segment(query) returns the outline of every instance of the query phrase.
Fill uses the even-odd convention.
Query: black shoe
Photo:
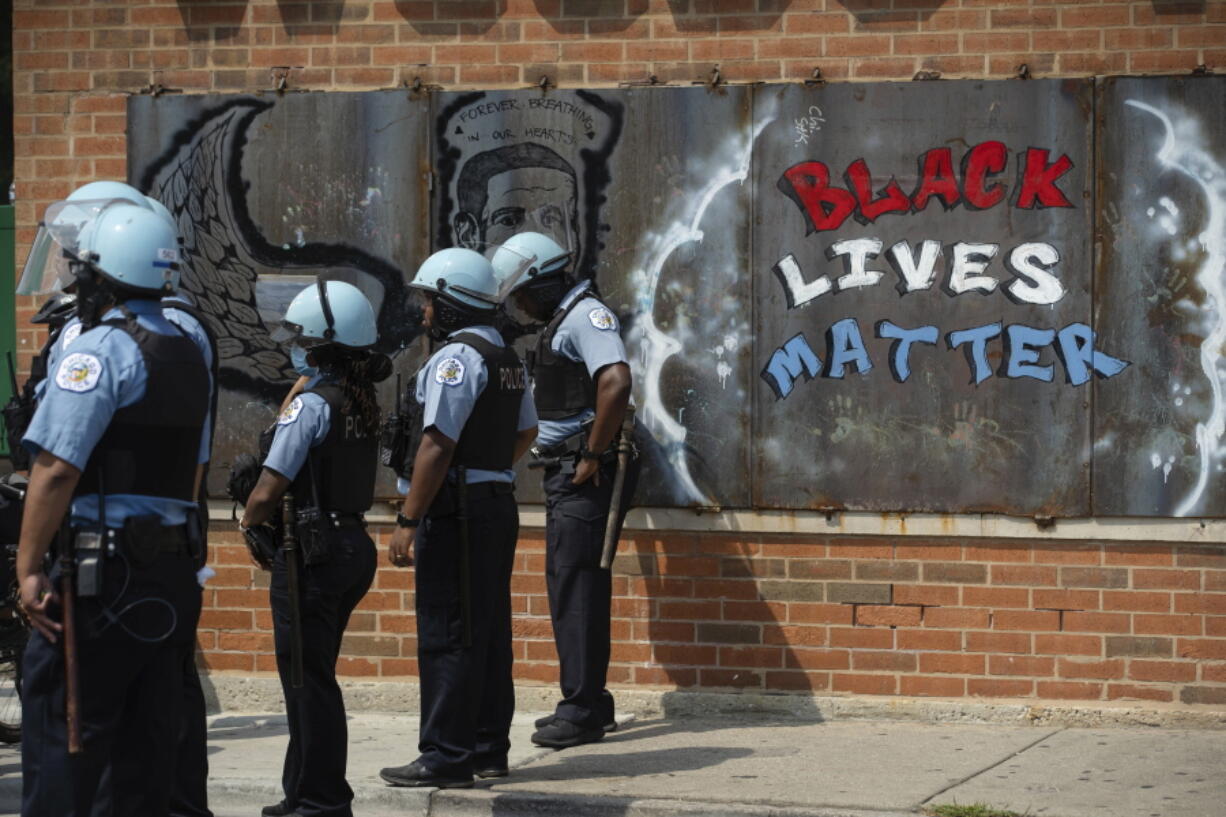
[[[294,814],[294,809],[289,806],[286,801],[283,800],[277,804],[264,807],[261,812],[262,817],[289,817]]]
[[[384,768],[380,772],[380,777],[386,782],[393,786],[418,787],[456,788],[470,788],[474,785],[472,777],[450,776],[436,773],[417,760],[405,766]]]
[[[481,764],[475,769],[474,774],[479,778],[485,779],[507,777],[509,774],[509,768],[507,763],[504,761],[500,763],[495,762],[487,764]]]
[[[558,718],[557,714],[552,714],[537,719],[534,724],[537,730],[541,729],[548,725]],[[605,733],[617,731],[619,725],[614,717],[610,717],[608,721],[602,727]]]
[[[603,727],[585,727],[559,717],[549,724],[541,728],[531,736],[531,740],[535,745],[556,748],[566,748],[599,741],[604,737],[605,733]]]

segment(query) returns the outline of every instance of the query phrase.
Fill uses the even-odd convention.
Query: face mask
[[[313,377],[317,375],[318,371],[317,367],[311,366],[307,360],[307,351],[296,344],[291,347],[290,353],[291,365],[298,374],[309,377]]]

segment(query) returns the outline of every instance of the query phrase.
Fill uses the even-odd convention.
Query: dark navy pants
[[[546,577],[551,616],[560,667],[561,700],[556,707],[557,716],[587,727],[600,727],[613,719],[614,700],[605,687],[611,650],[610,639],[611,571],[600,568],[606,522],[610,510],[616,463],[607,461],[600,468],[600,485],[590,480],[579,486],[572,484],[573,468],[555,466],[545,471],[544,484],[546,499]],[[624,481],[618,533],[637,485],[641,462],[637,458],[631,460]]]
[[[22,743],[23,817],[84,817],[109,798],[113,817],[142,817],[167,814],[173,782],[182,690],[182,650],[194,639],[202,599],[192,558],[162,554],[150,565],[136,567],[120,555],[107,560],[102,592],[97,598],[79,599],[76,613],[83,753],[68,754],[62,641],[52,644],[34,632],[25,651],[23,670],[23,738]],[[108,608],[117,620],[107,618]]]
[[[169,813],[171,817],[214,817],[208,806],[207,789],[208,770],[206,704],[196,661],[196,643],[193,639],[181,648],[180,661],[182,676],[182,705],[178,738],[175,781]]]
[[[272,573],[270,591],[277,665],[286,703],[289,736],[282,781],[285,800],[302,817],[351,817],[352,791],[346,780],[347,750],[347,725],[342,694],[334,674],[342,640],[350,615],[369,588],[375,574],[376,548],[364,528],[355,526],[340,529],[329,560],[323,564],[300,568],[300,603],[303,650],[303,686],[296,689],[290,684],[290,607],[284,551],[278,551]]]
[[[469,501],[471,646],[464,647],[460,595],[460,526],[455,515],[425,517],[415,538],[416,603],[421,704],[420,759],[432,772],[465,776],[486,763],[505,762],[510,743],[509,731],[514,709],[511,630],[510,582],[518,533],[518,513],[513,495],[506,493]]]

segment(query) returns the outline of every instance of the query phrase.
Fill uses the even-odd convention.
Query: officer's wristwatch
[[[419,527],[421,520],[418,518],[414,518],[406,516],[401,512],[398,512],[396,518],[396,523],[399,528],[415,528]]]

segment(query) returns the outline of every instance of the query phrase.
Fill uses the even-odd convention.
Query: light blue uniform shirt
[[[122,329],[98,325],[70,339],[69,347],[62,350],[53,369],[49,364],[46,388],[22,443],[34,458],[44,450],[82,470],[117,410],[135,404],[145,397],[147,373],[143,357],[135,341]],[[131,494],[108,494],[106,500],[106,526],[119,528],[129,516],[157,514],[167,526],[184,524],[188,510],[196,508],[196,502]],[[164,316],[158,301],[137,299],[126,304],[144,329],[163,335],[181,335]],[[74,525],[98,522],[98,495],[79,496],[72,501],[70,515]],[[208,429],[202,429],[199,462],[208,461]],[[107,312],[103,319],[123,317],[117,308]]]
[[[209,461],[211,453],[209,449],[213,419],[211,414],[212,390],[216,387],[212,380],[213,351],[207,333],[194,316],[173,306],[174,300],[179,299],[191,305],[186,295],[177,294],[161,300],[163,316],[181,329],[196,345],[202,353],[209,378],[210,390],[210,409],[205,421],[201,453],[201,462]],[[79,318],[74,316],[65,323],[56,342],[48,352],[47,369],[49,376],[35,386],[35,398],[40,401],[46,392],[51,373],[55,372],[67,349],[80,335],[83,328]],[[115,312],[107,314],[107,318],[120,314]]]
[[[274,438],[263,466],[293,481],[306,461],[310,449],[321,444],[328,435],[330,428],[330,406],[321,395],[313,393],[303,393],[294,398],[277,419]],[[313,388],[323,380],[317,375],[309,381],[306,388]]]
[[[551,345],[552,351],[571,361],[584,363],[594,381],[598,371],[608,365],[628,362],[620,332],[620,325],[615,315],[596,299],[587,295],[591,285],[589,281],[583,281],[570,290],[559,305],[559,311],[565,310],[574,302],[579,301],[562,322],[555,333]],[[581,424],[596,413],[592,408],[566,418],[540,421],[536,446],[547,447],[562,442],[581,432]]]
[[[477,350],[463,343],[450,342],[438,349],[417,375],[415,397],[418,403],[424,407],[423,431],[434,427],[451,440],[458,441],[477,400],[487,384],[488,374],[483,357]],[[466,483],[491,482],[514,482],[514,470],[497,471],[468,468]],[[538,425],[531,388],[525,390],[521,403],[517,427],[521,431]],[[501,348],[506,344],[497,330],[489,326],[473,326],[452,332],[449,337],[462,333],[471,333]],[[399,493],[408,494],[410,483],[402,478],[396,483]],[[449,477],[454,479],[455,468],[449,470]]]

